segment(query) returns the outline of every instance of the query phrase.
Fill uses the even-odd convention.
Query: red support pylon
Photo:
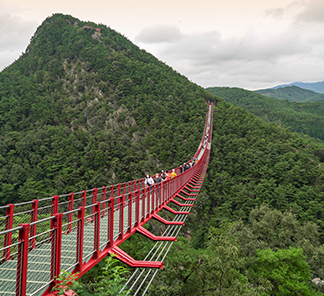
[[[28,224],[22,224],[20,225],[21,229],[19,231],[19,241],[17,259],[17,268],[16,289],[16,296],[26,296],[27,278],[28,255],[29,235],[29,231],[30,225]]]
[[[12,232],[8,232],[10,233],[6,233],[4,237],[4,244],[3,257],[5,260],[9,260],[10,258],[11,250],[10,245],[11,247],[12,236]],[[6,230],[12,229],[13,225],[14,206],[14,204],[9,204],[6,210],[5,231]]]
[[[75,272],[79,272],[79,274],[82,270],[83,264],[83,249],[84,229],[84,223],[85,213],[85,209],[84,207],[80,207],[78,213],[77,235],[76,254],[76,263]]]

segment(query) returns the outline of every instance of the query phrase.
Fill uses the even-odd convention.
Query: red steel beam
[[[187,207],[185,206],[192,207],[193,207],[193,204],[183,204],[178,202],[177,200],[173,199],[170,201],[181,207]]]
[[[163,269],[164,264],[162,263],[164,262],[152,261],[141,261],[135,260],[125,252],[119,248],[118,247],[114,247],[110,249],[109,248],[108,253],[116,255],[118,259],[132,267],[137,267],[154,268],[158,268]]]
[[[163,218],[157,214],[154,214],[152,218],[153,218],[165,224],[166,225],[185,225],[185,223],[184,222],[176,221],[169,221]]]
[[[136,229],[137,232],[151,239],[151,240],[158,241],[177,241],[177,238],[175,237],[171,237],[157,236],[153,234],[149,231],[143,227],[141,226]]]
[[[190,214],[190,212],[186,211],[181,212],[183,211],[176,211],[166,205],[163,207],[163,208],[169,211],[174,214]]]
[[[196,201],[196,198],[186,198],[179,194],[176,194],[176,196],[186,201]]]

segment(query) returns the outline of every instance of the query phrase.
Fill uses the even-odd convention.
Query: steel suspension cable
[[[146,287],[142,295],[143,296],[145,295],[149,287],[153,281],[156,275],[159,270],[160,269],[156,269],[154,273]],[[162,259],[163,262],[170,249],[173,243],[172,241],[167,251]],[[176,235],[177,236],[180,231],[181,227],[179,227],[179,229]],[[184,221],[185,221],[187,217],[188,216],[184,217]]]
[[[156,269],[150,280],[145,289],[142,295],[145,295],[148,289],[155,277],[159,269]],[[161,261],[165,261],[164,260],[168,253],[170,249],[174,242],[171,242]],[[143,280],[141,286],[144,284],[149,274],[149,272],[146,277]],[[177,231],[175,236],[177,236],[180,231],[182,226],[179,226],[179,229]],[[183,223],[186,220],[187,216],[186,217],[185,215]],[[134,296],[138,295],[137,294],[137,290],[135,295],[134,293]],[[151,272],[154,269],[150,269]],[[140,287],[138,290],[139,291]]]
[[[159,243],[161,245],[157,248],[159,249],[164,242],[163,241],[159,241],[155,243],[155,244],[149,252],[144,259],[145,262],[154,250]],[[140,269],[141,268],[136,268],[136,269],[133,274],[123,287],[120,292],[122,292],[125,288],[131,281],[136,274]],[[170,232],[176,225],[169,225],[166,229],[162,235],[163,236],[168,236]],[[172,221],[178,221],[179,217],[181,220],[181,215],[176,215]],[[143,269],[141,273],[138,277],[139,278],[144,273],[145,269]],[[156,252],[151,256],[151,262]],[[134,286],[130,287],[133,288],[133,287]]]
[[[158,244],[160,244],[154,254],[150,257],[150,260],[151,262],[157,252],[160,248],[165,242],[161,241],[158,242],[157,241],[150,251],[146,256],[144,260],[147,260],[150,254],[151,254]],[[163,236],[168,236],[176,225],[169,225],[162,235]],[[137,268],[130,279],[127,282],[121,290],[120,292],[122,292],[124,289],[130,282],[137,272],[138,270],[139,272],[140,268]],[[130,288],[131,289],[132,289],[142,275],[147,269],[143,269],[140,274],[137,278],[133,284]],[[179,221],[180,218],[181,220],[181,215],[176,215],[173,220],[174,221]]]
[[[146,276],[144,278],[137,289],[134,295],[135,296],[138,294],[142,286],[145,282],[147,278],[152,270],[153,269],[149,269]],[[174,242],[165,242],[164,247],[156,259],[156,260],[159,259],[167,245],[170,243],[169,248],[167,249],[169,250],[173,243]],[[173,235],[177,232],[178,233],[180,231],[181,227],[181,225],[179,225],[175,227],[171,234]],[[164,254],[162,261],[166,256],[168,251]],[[179,227],[178,228],[178,229],[175,228]],[[185,216],[184,218],[186,218]]]
[[[160,252],[157,256],[155,260],[158,260],[162,255],[165,249],[169,243],[171,243],[170,244],[167,250],[164,254],[162,261],[163,261],[170,249],[173,243],[174,242],[163,241],[165,242],[157,242],[153,247],[145,258],[145,261],[153,251],[156,248],[157,244],[160,244],[153,254],[150,259],[151,262],[161,247],[163,246],[162,250]],[[134,295],[134,296],[137,295],[143,285],[148,277],[152,270],[153,269],[143,269],[140,274],[139,274],[130,288],[131,291],[133,288],[141,278],[144,273],[147,272],[147,273],[137,289]],[[165,231],[164,232],[162,236],[171,235],[171,236],[175,236],[179,233],[182,226],[180,225],[169,225]],[[174,217],[173,221],[178,221],[183,222],[187,219],[187,215],[183,216],[182,214],[178,214]],[[137,268],[131,277],[120,291],[121,292],[125,289],[134,277],[139,269],[140,268]],[[184,212],[186,211],[190,211],[191,207],[184,207],[182,211]],[[191,201],[186,201],[185,204],[193,204],[193,202]],[[154,275],[153,279],[156,276]],[[128,292],[127,296],[130,293]]]

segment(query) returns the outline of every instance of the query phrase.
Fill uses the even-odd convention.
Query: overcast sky
[[[217,86],[234,86],[252,90],[271,87],[280,84],[297,81],[308,82],[324,81],[324,0],[318,0],[190,0],[109,0],[0,0],[0,70],[9,65],[25,51],[30,39],[43,20],[54,13],[65,13],[85,21],[91,21],[104,24],[121,33],[137,45],[151,53],[194,82],[204,87]]]

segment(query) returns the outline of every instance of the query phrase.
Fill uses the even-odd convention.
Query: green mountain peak
[[[144,176],[145,172],[154,172],[185,161],[190,158],[197,148],[203,128],[206,109],[205,98],[211,97],[207,92],[133,44],[129,40],[113,30],[103,25],[80,21],[73,17],[61,14],[55,14],[45,20],[35,33],[26,51],[17,61],[0,73],[0,152],[3,161],[1,169],[2,203],[8,202],[9,195],[12,201],[24,200],[99,186],[120,181],[126,181]]]

